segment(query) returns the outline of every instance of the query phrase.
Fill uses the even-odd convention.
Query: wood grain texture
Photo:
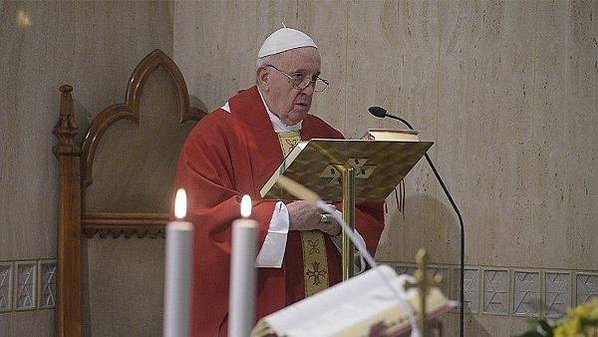
[[[61,88],[59,119],[53,131],[59,142],[54,146],[53,150],[59,161],[59,201],[58,224],[58,247],[57,258],[58,262],[57,297],[57,319],[56,332],[58,337],[76,337],[81,335],[80,294],[81,253],[80,240],[80,212],[81,208],[80,171],[80,147],[74,143],[74,137],[80,132],[74,122],[72,93],[72,87],[64,84]]]
[[[168,214],[164,213],[119,213],[97,212],[87,212],[82,214],[82,229],[83,233],[86,237],[91,238],[97,235],[101,238],[110,237],[117,238],[122,235],[126,238],[130,238],[134,236],[138,238],[148,237],[155,238],[159,236],[165,237],[165,226],[168,221]]]
[[[179,119],[180,123],[190,120],[198,120],[207,114],[206,110],[190,107],[188,91],[183,76],[173,60],[160,50],[155,50],[145,57],[132,73],[127,88],[126,99],[124,103],[114,105],[107,108],[100,112],[92,122],[85,136],[82,147],[82,180],[85,188],[93,183],[93,165],[95,152],[102,136],[109,127],[120,119],[129,119],[139,124],[139,118],[140,96],[145,82],[150,74],[160,66],[164,67],[172,77],[175,83],[179,100]]]
[[[60,337],[81,337],[81,236],[82,232],[89,238],[97,235],[101,238],[109,237],[116,238],[121,236],[142,238],[148,236],[152,238],[164,237],[164,227],[168,219],[168,213],[130,213],[90,212],[82,214],[82,205],[84,205],[84,191],[93,181],[92,177],[95,151],[105,132],[118,120],[129,119],[139,124],[140,108],[140,95],[147,80],[151,73],[160,67],[166,70],[175,83],[178,109],[178,120],[181,124],[190,120],[198,120],[207,114],[205,109],[190,107],[187,86],[177,65],[162,50],[154,50],[141,61],[130,76],[124,103],[112,105],[99,113],[91,123],[81,146],[76,143],[75,138],[79,133],[73,110],[72,86],[68,85],[61,86],[59,118],[53,131],[58,140],[53,150],[59,161],[59,195],[58,248],[57,315],[56,335]]]

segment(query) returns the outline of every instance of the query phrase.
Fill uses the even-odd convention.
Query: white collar
[[[275,132],[278,133],[300,131],[302,127],[302,121],[294,125],[287,125],[277,116],[273,113],[271,111],[266,103],[261,91],[258,86],[258,91],[261,99],[272,123]]]

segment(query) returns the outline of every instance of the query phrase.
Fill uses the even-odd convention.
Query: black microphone
[[[377,106],[373,106],[368,109],[368,110],[372,115],[379,118],[383,118],[387,117],[401,121],[402,123],[406,125],[409,129],[414,130],[414,129],[409,122],[402,118],[397,116],[392,115],[387,113],[387,110],[381,107]]]
[[[387,116],[387,112],[384,108],[377,106],[373,106],[368,109],[370,113],[376,117],[380,118],[384,118]]]
[[[427,153],[424,154],[424,155],[435,176],[442,188],[453,209],[457,215],[460,225],[460,336],[464,337],[464,263],[465,241],[465,235],[463,219],[459,210],[451,195],[438,172]],[[388,114],[386,109],[378,106],[372,106],[367,110],[374,116],[380,118],[385,118],[387,117],[398,120],[407,126],[409,129],[414,130],[411,124],[403,118],[389,114]]]

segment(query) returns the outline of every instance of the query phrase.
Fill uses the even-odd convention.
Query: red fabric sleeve
[[[243,179],[237,174],[245,169],[246,164],[241,162],[231,162],[232,140],[227,138],[216,125],[212,125],[208,116],[205,125],[195,128],[186,142],[180,157],[175,180],[175,189],[182,188],[186,189],[188,200],[188,210],[186,219],[194,224],[194,244],[191,325],[192,336],[213,336],[226,316],[228,303],[232,222],[240,216],[240,202],[242,195],[237,180]],[[259,222],[258,239],[258,247],[262,246],[276,202],[258,200],[253,202],[253,206],[251,218]],[[246,194],[253,194],[250,190]]]
[[[244,163],[232,163],[230,153],[230,143],[222,144],[218,140],[229,140],[226,136],[214,134],[219,132],[219,127],[212,128],[205,127],[193,129],[193,135],[188,140],[184,147],[179,160],[175,184],[176,188],[185,188],[188,196],[188,208],[187,219],[196,225],[198,231],[209,233],[209,237],[229,254],[230,248],[225,245],[230,242],[231,234],[231,222],[240,217],[240,201],[243,194],[253,194],[249,191],[242,192],[237,189],[235,178],[235,171],[243,171]],[[258,243],[260,248],[266,235],[276,202],[271,200],[257,200],[253,195],[253,205],[251,218],[259,223]],[[200,138],[196,134],[201,132],[205,133]]]

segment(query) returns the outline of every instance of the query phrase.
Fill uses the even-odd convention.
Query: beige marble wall
[[[56,140],[50,135],[58,114],[58,86],[67,83],[74,86],[75,107],[79,124],[84,127],[100,109],[123,100],[128,77],[138,62],[150,51],[159,48],[171,55],[173,34],[172,13],[173,3],[169,1],[150,2],[146,1],[10,1],[0,1],[0,250],[0,279],[5,266],[9,266],[14,274],[17,263],[37,266],[40,274],[42,266],[37,261],[56,258],[57,162],[50,149]],[[54,324],[54,309],[39,309],[40,304],[35,301],[32,309],[20,311],[0,309],[0,335],[9,337],[24,336],[53,336]],[[161,285],[161,280],[147,280],[157,285]]]
[[[380,105],[409,119],[421,132],[422,138],[437,142],[429,152],[461,208],[467,231],[466,261],[472,277],[467,296],[469,308],[466,336],[504,336],[523,331],[527,315],[542,315],[586,299],[580,292],[598,294],[598,206],[598,133],[598,44],[598,1],[368,1],[337,0],[287,1],[176,1],[174,7],[174,57],[186,75],[191,94],[202,98],[210,110],[216,108],[239,90],[254,82],[254,58],[264,37],[279,27],[281,21],[312,34],[323,56],[322,76],[331,80],[332,88],[316,98],[312,111],[351,136],[358,136],[368,127],[394,127],[396,123],[372,119],[366,111],[370,105]],[[458,240],[457,221],[428,167],[421,162],[408,177],[406,215],[399,214],[391,198],[388,223],[377,257],[400,268],[408,268],[418,247],[427,246],[434,264],[455,281],[452,271],[458,262]],[[541,302],[549,302],[555,274],[563,280],[562,305],[543,309]],[[447,323],[447,334],[456,335],[455,315]],[[536,287],[525,293],[521,284],[530,284]]]
[[[34,1],[1,1],[0,8],[0,275],[9,266],[14,274],[18,265],[37,266],[39,272],[56,257],[56,162],[50,150],[54,140],[50,135],[58,107],[57,87],[65,82],[73,85],[79,122],[84,127],[100,108],[121,100],[128,75],[142,57],[156,47],[174,56],[188,82],[190,94],[204,101],[210,110],[219,106],[238,90],[254,83],[253,60],[264,37],[284,23],[311,33],[323,54],[323,76],[333,81],[330,90],[317,98],[312,111],[351,136],[359,136],[366,127],[393,127],[394,122],[371,119],[366,108],[378,104],[407,118],[421,130],[422,137],[437,142],[430,152],[461,208],[468,232],[466,258],[473,286],[468,293],[471,312],[466,323],[468,336],[507,336],[522,330],[526,314],[517,315],[517,288],[523,281],[540,287],[533,295],[545,301],[551,275],[563,275],[569,294],[565,304],[581,302],[580,289],[591,294],[598,290],[598,212],[597,135],[598,119],[598,22],[598,1],[386,1],[314,0],[308,1],[209,0],[165,2],[129,1],[102,2]],[[407,213],[400,215],[389,198],[388,224],[377,257],[407,271],[417,247],[428,246],[433,262],[454,283],[452,271],[458,260],[456,219],[427,167],[420,163],[407,179]],[[0,311],[0,336],[52,336],[54,311],[42,309]],[[446,330],[449,337],[456,332],[455,316],[451,314]],[[499,295],[497,308],[483,304],[492,295]],[[95,247],[107,242],[90,242]]]

